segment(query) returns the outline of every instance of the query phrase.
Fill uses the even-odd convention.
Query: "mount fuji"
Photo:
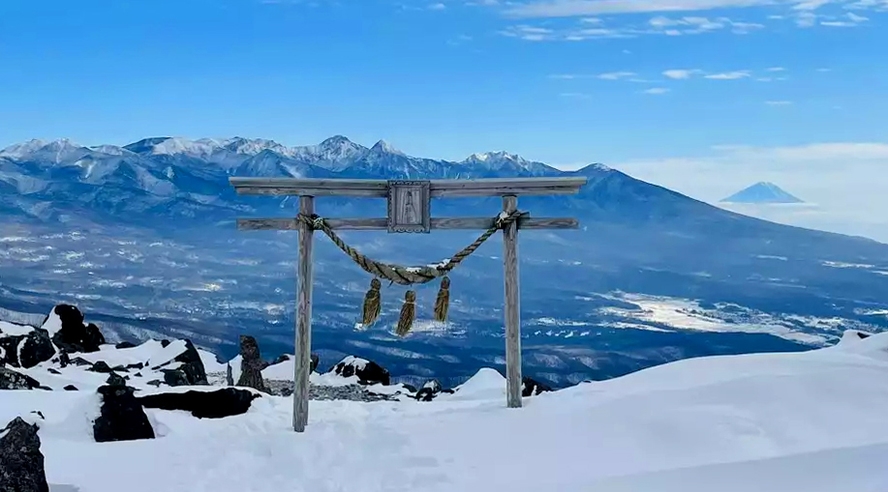
[[[790,194],[771,182],[759,182],[738,192],[720,201],[723,203],[765,204],[799,204],[804,202],[798,198]]]
[[[521,198],[518,206],[536,216],[575,216],[581,221],[579,231],[524,231],[520,235],[523,342],[526,374],[555,386],[611,377],[683,357],[768,351],[805,350],[836,341],[847,328],[878,332],[888,328],[888,245],[871,240],[776,224],[723,210],[595,162],[577,171],[565,171],[506,152],[478,152],[459,162],[409,156],[383,140],[368,147],[337,135],[314,145],[291,147],[267,139],[155,137],[124,145],[82,146],[68,140],[24,142],[0,152],[0,313],[41,313],[62,301],[96,313],[111,340],[142,340],[149,336],[186,338],[229,357],[236,352],[236,333],[254,334],[268,353],[292,353],[296,238],[289,232],[237,232],[237,217],[293,217],[297,206],[293,198],[236,196],[227,179],[232,176],[403,179],[466,179],[496,177],[585,176],[589,182],[577,196]],[[396,287],[384,287],[381,320],[365,332],[353,329],[369,278],[321,236],[316,241],[313,345],[330,357],[359,352],[408,377],[469,377],[482,367],[504,368],[502,340],[502,265],[500,239],[495,236],[452,273],[450,321],[440,325],[429,320],[437,285],[417,288],[417,331],[403,340],[392,334],[404,292]],[[355,231],[342,234],[346,241],[375,259],[404,264],[424,264],[446,258],[476,238],[473,231],[451,231],[409,236]],[[329,217],[385,217],[385,200],[320,198],[317,213]],[[498,199],[437,199],[431,204],[434,216],[497,215],[502,207]]]

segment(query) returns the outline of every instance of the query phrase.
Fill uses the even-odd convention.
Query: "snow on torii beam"
[[[323,196],[388,198],[390,215],[386,218],[324,219],[332,228],[346,230],[387,230],[391,232],[428,232],[432,229],[488,229],[496,220],[488,217],[430,218],[430,198],[501,196],[503,200],[503,212],[510,213],[517,210],[517,195],[575,195],[588,180],[584,177],[553,177],[531,178],[423,180],[317,179],[231,177],[229,181],[239,195],[278,196],[300,196],[300,214],[314,214],[314,197]],[[295,338],[294,401],[293,425],[295,432],[304,432],[308,420],[312,287],[312,230],[294,218],[238,219],[237,224],[239,230],[299,230],[299,251],[297,267],[297,322]],[[526,213],[519,220],[503,228],[506,355],[507,406],[513,408],[522,407],[521,386],[522,381],[517,243],[517,229],[576,229],[579,225],[575,218],[532,218]],[[405,223],[399,192],[420,193],[419,215],[414,222]]]

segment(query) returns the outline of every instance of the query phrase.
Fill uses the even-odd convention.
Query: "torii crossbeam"
[[[314,197],[326,196],[387,198],[388,202],[388,218],[355,218],[323,219],[329,229],[346,230],[385,230],[391,233],[415,232],[427,233],[434,229],[487,229],[499,223],[496,218],[474,217],[430,218],[430,198],[501,196],[505,215],[517,213],[517,196],[565,195],[576,194],[587,181],[585,177],[551,177],[533,178],[421,180],[316,179],[232,177],[228,179],[239,195],[283,196],[299,196],[300,216],[314,216]],[[299,232],[297,275],[297,313],[296,317],[293,428],[297,432],[304,432],[308,421],[309,379],[311,344],[312,268],[313,227],[308,222],[294,218],[272,218],[268,219],[238,219],[237,226],[239,230],[295,230]],[[521,384],[522,380],[517,233],[519,229],[575,229],[580,226],[575,218],[533,218],[528,214],[521,214],[518,219],[503,226],[504,296],[507,394],[507,406],[514,409],[522,406]]]

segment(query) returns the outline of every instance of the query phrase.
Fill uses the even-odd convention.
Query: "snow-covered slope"
[[[652,368],[608,381],[588,383],[526,399],[524,409],[504,408],[504,378],[492,369],[482,371],[450,395],[443,394],[431,402],[403,401],[312,401],[308,432],[297,435],[290,430],[292,400],[268,395],[255,399],[246,414],[220,419],[197,419],[186,412],[145,409],[158,437],[152,440],[93,443],[90,424],[98,411],[96,395],[88,391],[9,391],[1,393],[0,423],[38,409],[46,419],[37,419],[48,480],[56,490],[78,490],[82,492],[231,491],[488,491],[591,490],[606,492],[780,491],[845,492],[888,491],[888,333],[870,336],[849,331],[837,346],[804,353],[755,355],[691,359]]]

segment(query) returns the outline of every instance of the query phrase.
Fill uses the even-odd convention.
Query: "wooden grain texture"
[[[295,432],[304,432],[308,422],[309,404],[309,380],[311,361],[311,332],[313,268],[312,250],[313,242],[313,230],[301,223],[299,229],[298,261],[297,268],[297,324],[295,332],[295,357],[293,407],[293,427]],[[300,196],[300,213],[309,215],[314,213],[314,198],[310,196]]]
[[[515,223],[507,225],[503,230],[504,292],[505,290],[504,307],[506,351],[507,407],[512,408],[518,408],[522,406],[522,394],[521,390],[522,372],[520,326],[520,310],[517,239],[518,229]],[[503,196],[503,209],[507,214],[517,210],[517,196]]]
[[[453,217],[451,218],[431,218],[430,226],[432,230],[485,230],[492,226],[495,220],[494,218],[479,217]],[[576,218],[552,218],[546,217],[534,218],[527,215],[518,219],[518,228],[531,230],[552,229],[576,229],[580,226]],[[279,218],[258,218],[254,219],[237,219],[237,228],[241,230],[298,230],[298,223],[297,219]],[[386,218],[332,218],[326,220],[328,225],[335,230],[388,230]]]
[[[388,197],[388,182],[384,180],[352,179],[321,179],[232,177],[228,180],[240,195],[272,195],[382,197]],[[502,178],[469,180],[465,179],[430,180],[430,197],[472,197],[506,195],[550,195],[575,194],[588,180],[584,177],[540,177],[538,178]]]

